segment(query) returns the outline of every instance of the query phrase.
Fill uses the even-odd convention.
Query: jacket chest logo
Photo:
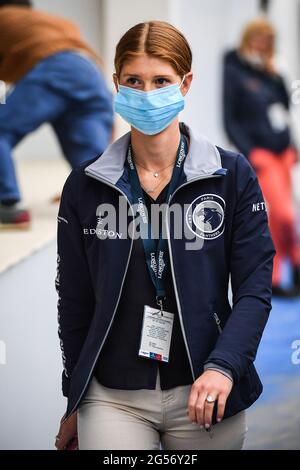
[[[123,238],[123,233],[116,230],[115,226],[111,224],[106,229],[107,223],[108,222],[104,220],[101,215],[97,215],[97,224],[95,228],[90,228],[92,227],[87,228],[83,228],[83,231],[84,235],[96,235],[99,239],[103,240],[104,239],[119,239]]]
[[[203,194],[194,199],[191,204],[190,204],[186,213],[186,221],[189,228],[195,235],[203,239],[210,240],[216,239],[223,234],[225,227],[224,218],[225,220],[225,207],[226,205],[224,199],[215,194]]]

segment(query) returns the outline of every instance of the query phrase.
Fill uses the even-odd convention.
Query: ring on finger
[[[206,402],[207,402],[211,404],[215,402],[216,400],[213,396],[209,395],[208,394],[206,398]]]

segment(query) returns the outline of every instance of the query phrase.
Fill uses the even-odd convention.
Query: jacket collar
[[[184,161],[183,169],[186,177],[186,181],[199,177],[213,174],[218,171],[218,173],[226,173],[226,169],[222,169],[221,158],[218,148],[203,136],[196,134],[195,130],[183,122],[180,122],[180,130],[188,136],[190,141],[188,153]],[[116,184],[123,174],[125,161],[130,138],[130,132],[128,132],[107,147],[107,148],[99,157],[99,158],[85,168],[85,173],[90,176],[102,179],[107,181],[116,186]]]

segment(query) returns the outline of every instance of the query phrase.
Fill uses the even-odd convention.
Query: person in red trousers
[[[291,136],[289,121],[289,96],[283,79],[274,65],[275,33],[271,24],[264,18],[258,18],[247,25],[242,35],[241,42],[237,50],[227,52],[224,59],[223,114],[225,129],[228,136],[237,149],[247,157],[255,170],[263,193],[267,209],[270,229],[277,253],[274,259],[274,265],[272,282],[274,295],[289,297],[300,295],[300,246],[296,228],[296,212],[293,201],[291,174],[292,169],[298,158],[296,149]],[[282,267],[284,259],[288,259],[292,266],[292,286],[286,290],[282,286]]]

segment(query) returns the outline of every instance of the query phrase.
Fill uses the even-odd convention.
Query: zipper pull
[[[213,315],[219,331],[219,333],[222,333],[221,322],[216,312],[214,312]]]

